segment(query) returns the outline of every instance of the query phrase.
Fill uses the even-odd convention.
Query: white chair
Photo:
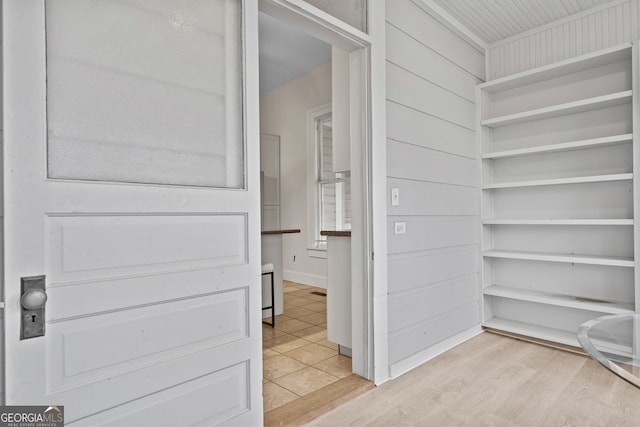
[[[262,310],[266,310],[271,309],[272,317],[271,323],[264,321],[262,322],[275,328],[275,304],[274,281],[274,266],[272,263],[262,264],[262,275],[270,275],[271,289],[271,306],[262,307]]]

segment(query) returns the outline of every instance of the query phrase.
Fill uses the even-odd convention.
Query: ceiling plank
[[[549,24],[554,22],[616,0],[455,0],[431,0],[485,42],[491,44],[530,30],[536,27]]]

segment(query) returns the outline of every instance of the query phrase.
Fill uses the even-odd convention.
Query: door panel
[[[155,274],[159,271],[203,267],[211,268],[246,264],[247,260],[246,243],[247,236],[245,215],[160,214],[156,215],[92,215],[82,216],[76,214],[64,216],[48,216],[46,221],[49,235],[49,285],[72,281],[78,278],[84,279],[109,277],[145,273]]]
[[[85,420],[78,425],[94,426],[97,420],[107,426],[120,426],[124,425],[137,426],[148,425],[148,420],[153,418],[163,420],[161,425],[172,426],[188,425],[193,424],[205,426],[217,425],[250,410],[249,402],[248,377],[249,368],[247,363],[240,363],[204,376],[161,392],[142,398],[138,405],[124,405],[111,412],[109,418],[99,416]],[[185,413],[174,409],[183,407],[191,407],[195,408],[191,413]],[[261,425],[257,421],[244,425]]]
[[[202,297],[183,299],[172,302],[49,323],[47,333],[47,386],[49,398],[58,401],[73,400],[80,411],[74,411],[80,417],[96,412],[104,405],[114,407],[146,395],[225,369],[240,362],[234,354],[235,343],[249,337],[246,301],[248,292],[245,288]],[[104,396],[100,400],[94,396]]]
[[[182,272],[170,272],[145,275],[141,276],[104,278],[82,282],[74,282],[66,284],[52,284],[47,286],[49,297],[47,304],[47,316],[50,321],[58,321],[71,318],[150,304],[154,304],[166,301],[234,289],[237,283],[251,283],[245,264],[241,266],[210,269],[200,269]],[[189,288],[185,290],[185,283],[189,284]]]
[[[3,6],[5,236],[6,402],[10,405],[64,405],[66,425],[259,425],[262,419],[259,156],[257,100],[257,0],[213,0],[186,2],[181,0],[75,1],[5,2]],[[47,275],[46,334],[42,337],[20,340],[20,277]],[[201,36],[220,39],[220,35],[236,34],[219,43],[223,58],[213,58]],[[105,63],[131,35],[131,41],[124,51],[131,59]],[[197,102],[203,97],[221,104],[219,111]],[[46,91],[48,78],[56,79],[55,90]],[[47,51],[47,36],[57,38]]]

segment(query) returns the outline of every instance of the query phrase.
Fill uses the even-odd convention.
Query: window
[[[245,188],[242,88],[243,77],[242,46],[242,4],[235,0],[219,0],[203,2],[188,2],[177,0],[138,2],[88,2],[84,0],[46,1],[47,119],[48,178],[227,188]]]
[[[368,0],[352,0],[348,1],[340,0],[303,0],[309,3],[327,13],[364,32],[367,32],[367,12]]]
[[[350,176],[348,172],[337,173],[333,171],[333,154],[332,117],[330,107],[325,107],[312,110],[309,114],[309,174],[311,178],[309,182],[309,227],[312,231],[309,235],[309,249],[314,250],[326,250],[326,237],[320,235],[320,230],[351,230],[351,199]]]

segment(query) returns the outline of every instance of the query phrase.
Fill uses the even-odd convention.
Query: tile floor
[[[275,329],[263,324],[263,385],[264,411],[266,412],[286,404],[350,375],[351,371],[351,359],[338,354],[338,346],[326,340],[326,296],[316,294],[325,292],[325,290],[292,282],[284,281],[284,314],[276,317],[276,325]]]

